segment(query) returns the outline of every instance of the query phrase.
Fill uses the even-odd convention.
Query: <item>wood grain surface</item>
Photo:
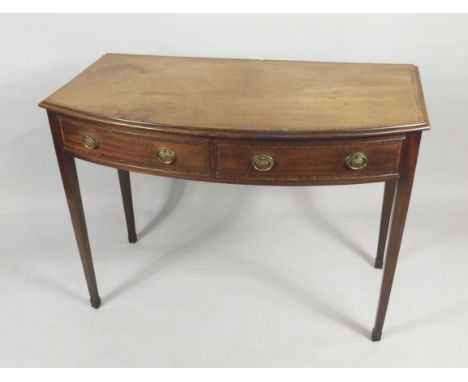
[[[385,267],[375,323],[371,338],[374,342],[380,340],[389,300],[409,204],[422,130],[428,129],[429,125],[417,68],[412,65],[331,63],[166,57],[107,54],[39,105],[47,109],[58,162],[88,287],[92,306],[98,308],[101,302],[98,292],[75,164],[75,158],[117,168],[130,242],[137,241],[129,171],[186,179],[243,184],[291,185],[349,184],[382,181],[386,182],[375,267]]]
[[[191,128],[254,132],[259,131],[311,132],[362,130],[409,127],[418,130],[427,128],[429,124],[424,104],[417,68],[413,65],[389,64],[365,64],[227,59],[191,58],[114,54],[106,54],[71,81],[45,100],[40,105],[50,110],[66,113],[71,111],[113,120],[140,123],[152,126],[175,126]]]

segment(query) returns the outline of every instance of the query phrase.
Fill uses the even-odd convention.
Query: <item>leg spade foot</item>
[[[137,241],[137,235],[136,233],[132,233],[128,235],[128,239],[129,243],[136,243]]]
[[[377,269],[382,269],[383,267],[383,260],[381,259],[376,259],[375,262],[374,267]]]
[[[91,298],[90,301],[92,307],[96,309],[98,309],[99,308],[101,304],[101,300],[100,297],[96,297],[98,298]]]
[[[372,332],[372,337],[371,335],[372,342],[377,342],[381,340],[382,332],[380,332],[376,331],[375,327]]]

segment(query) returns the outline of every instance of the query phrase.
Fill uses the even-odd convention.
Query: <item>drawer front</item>
[[[284,143],[270,142],[216,142],[216,175],[221,178],[256,179],[265,181],[290,180],[331,180],[364,178],[368,177],[390,175],[398,173],[399,161],[403,137],[397,137],[392,139],[380,140],[354,140],[327,142],[288,142]]]
[[[163,134],[140,131],[136,134],[126,131],[117,130],[114,128],[96,124],[66,119],[60,119],[64,147],[80,157],[105,164],[124,164],[168,173],[194,175],[209,175],[209,157],[208,142],[202,139],[192,138],[188,141],[173,135],[167,136]]]

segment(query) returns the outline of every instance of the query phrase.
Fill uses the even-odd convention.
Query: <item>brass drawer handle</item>
[[[157,159],[161,162],[165,164],[171,164],[175,163],[176,159],[176,153],[172,150],[167,148],[161,147],[156,151],[155,155]]]
[[[251,162],[252,165],[254,169],[261,172],[265,172],[270,171],[273,167],[275,163],[274,159],[270,156],[265,154],[260,154],[255,156],[254,156]]]
[[[93,150],[97,149],[99,147],[99,143],[97,140],[97,139],[90,135],[87,135],[82,138],[82,142],[85,148],[86,147],[88,149]]]
[[[360,170],[367,166],[368,161],[367,157],[364,153],[358,152],[357,152],[350,155],[346,158],[346,164],[349,169],[354,170]]]

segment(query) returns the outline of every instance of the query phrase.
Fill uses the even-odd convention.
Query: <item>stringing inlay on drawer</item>
[[[137,167],[160,171],[165,173],[205,175],[209,175],[209,156],[208,141],[198,138],[193,138],[188,142],[174,135],[167,136],[159,133],[149,132],[135,134],[103,125],[73,120],[61,117],[60,122],[63,140],[65,148],[83,159],[87,159],[104,164],[113,165],[121,163]]]
[[[347,142],[314,141],[304,142],[267,142],[263,141],[253,142],[216,142],[216,176],[223,178],[242,178],[247,179],[260,178],[264,180],[284,180],[301,179],[322,180],[356,178],[361,178],[394,174],[398,173],[399,160],[403,137],[399,136],[387,139],[363,140],[351,139]]]

